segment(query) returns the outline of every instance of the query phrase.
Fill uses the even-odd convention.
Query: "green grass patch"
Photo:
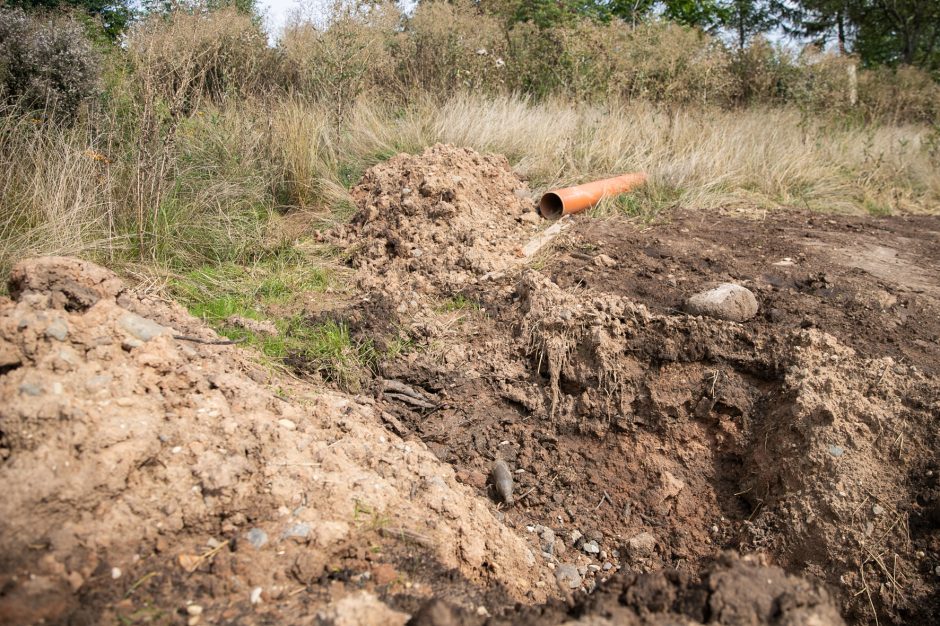
[[[437,308],[438,312],[446,313],[447,312],[463,312],[480,311],[480,303],[461,294],[457,295],[445,301]]]

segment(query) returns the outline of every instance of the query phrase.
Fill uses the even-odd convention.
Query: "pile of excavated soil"
[[[370,623],[403,623],[406,617],[369,596],[348,598],[353,591],[383,595],[396,607],[411,610],[433,595],[450,595],[463,604],[497,607],[500,603],[541,601],[554,586],[547,568],[536,560],[526,543],[497,520],[484,501],[455,480],[453,469],[437,460],[420,441],[405,442],[382,427],[372,407],[331,392],[303,398],[275,394],[266,374],[234,347],[204,343],[218,338],[179,308],[133,294],[111,273],[90,263],[55,257],[22,262],[14,268],[10,285],[11,299],[0,300],[0,623],[108,623],[201,618],[207,623],[309,623],[320,613],[329,624],[367,609],[379,616]]]
[[[377,383],[377,398],[400,432],[419,436],[439,458],[457,467],[459,479],[492,499],[503,522],[527,536],[533,549],[571,590],[601,589],[616,572],[649,573],[672,567],[693,575],[727,548],[764,554],[789,572],[817,577],[828,585],[848,618],[896,623],[936,620],[940,537],[938,526],[936,415],[940,414],[940,382],[935,378],[936,320],[936,221],[908,232],[900,221],[884,226],[898,242],[883,241],[878,258],[860,261],[839,221],[824,224],[841,243],[829,250],[822,232],[789,245],[775,240],[787,218],[756,225],[719,217],[707,228],[711,238],[690,246],[695,225],[665,226],[672,248],[659,238],[657,228],[641,230],[620,220],[598,221],[581,215],[553,258],[543,258],[539,271],[499,272],[515,266],[506,255],[518,245],[513,237],[505,240],[503,263],[461,264],[461,280],[450,280],[445,270],[402,257],[397,251],[428,247],[424,230],[411,228],[373,231],[364,256],[350,255],[362,285],[421,283],[416,290],[382,289],[381,309],[400,313],[400,324],[424,350],[382,363],[379,374],[396,388],[409,384],[423,407]],[[756,292],[760,315],[744,324],[683,314],[683,299],[718,282],[746,284]],[[448,172],[434,154],[387,163],[382,175],[395,182],[433,161],[437,177],[473,178],[473,158]],[[505,506],[487,478],[496,460],[507,462],[515,479],[514,504]],[[369,314],[350,317],[354,333],[376,337],[387,330],[387,320]],[[479,303],[478,309],[440,310],[430,305],[461,294]],[[867,345],[858,328],[879,328],[886,307],[891,309],[887,328],[874,333],[878,341]],[[428,195],[422,212],[430,216],[451,196]],[[812,278],[806,287],[785,275],[792,270]],[[361,189],[382,188],[369,173]],[[367,200],[360,215],[376,217]],[[741,245],[740,230],[754,246]],[[902,345],[909,334],[917,345]]]
[[[368,170],[352,193],[358,208],[350,223],[327,234],[327,240],[344,248],[351,265],[356,268],[359,285],[366,291],[377,290],[392,294],[405,307],[417,308],[419,296],[441,292],[458,292],[478,284],[484,277],[504,270],[517,262],[523,245],[533,234],[540,219],[535,213],[526,184],[514,173],[504,156],[478,154],[472,150],[439,144],[427,149],[420,155],[401,154]]]

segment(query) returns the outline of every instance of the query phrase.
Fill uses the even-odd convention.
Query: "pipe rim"
[[[539,212],[544,218],[552,220],[561,218],[564,213],[564,203],[561,197],[554,191],[543,194],[539,202]]]

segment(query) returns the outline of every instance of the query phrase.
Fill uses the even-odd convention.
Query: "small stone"
[[[225,320],[228,325],[243,329],[256,334],[272,336],[276,336],[278,332],[277,326],[270,320],[256,320],[237,315],[232,315]]]
[[[262,591],[263,591],[262,587],[258,586],[253,588],[250,593],[249,599],[251,604],[253,605],[257,604],[261,602]]]
[[[882,515],[885,511],[883,507],[877,504],[875,504],[872,508],[873,514],[876,515]]]
[[[306,523],[296,523],[285,529],[281,536],[282,539],[294,538],[301,539],[305,539],[310,535],[311,529],[310,525]]]
[[[59,341],[64,341],[68,335],[68,327],[65,321],[60,319],[54,319],[45,330],[45,334],[47,337],[55,339]]]
[[[572,564],[558,564],[555,573],[556,580],[561,590],[576,589],[582,584],[582,578],[578,571],[577,567]]]
[[[119,579],[122,575],[122,571],[121,569],[117,567],[113,567],[111,571],[111,575],[112,579]]]
[[[837,458],[843,456],[844,452],[843,448],[837,445],[831,445],[829,448],[830,455]]]
[[[697,316],[705,316],[729,321],[742,322],[749,320],[758,313],[758,303],[753,293],[745,287],[731,283],[723,283],[712,289],[698,293],[688,298],[685,304],[685,309],[689,314]]]
[[[583,534],[577,530],[573,530],[570,535],[570,541],[573,546],[577,546],[578,541],[583,538]]]
[[[297,427],[295,422],[287,418],[278,420],[278,424],[282,427],[286,429],[291,431],[296,430]]]
[[[22,383],[18,388],[20,393],[25,395],[32,396],[37,396],[42,395],[43,391],[41,386],[33,383]]]
[[[593,265],[600,267],[611,268],[616,267],[617,263],[614,259],[607,255],[603,254],[600,254],[593,258]]]
[[[259,549],[265,545],[268,541],[268,536],[266,532],[259,528],[251,528],[246,534],[245,536],[248,541],[254,548]]]
[[[196,604],[191,604],[186,607],[187,613],[191,616],[198,616],[202,615],[203,611],[203,606]]]
[[[609,562],[605,562],[602,567],[603,571],[608,571],[612,569],[613,565]]]
[[[627,550],[631,557],[636,558],[646,558],[654,555],[656,544],[656,539],[650,532],[643,532],[631,537],[627,542]]]
[[[145,342],[161,335],[171,333],[169,329],[151,320],[129,312],[123,315],[118,319],[118,323],[124,330],[137,339]]]
[[[597,554],[601,551],[597,542],[593,540],[584,543],[581,548],[585,553],[590,554]]]
[[[592,572],[596,572],[595,573],[601,569],[599,565],[593,564],[589,564],[588,567],[588,571]]]

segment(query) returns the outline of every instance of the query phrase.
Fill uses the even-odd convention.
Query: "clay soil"
[[[930,624],[940,620],[940,219],[929,217],[870,218],[783,212],[761,216],[674,211],[650,224],[624,218],[577,216],[534,256],[526,246],[544,230],[527,187],[501,157],[440,145],[418,156],[400,155],[368,172],[354,192],[359,211],[350,223],[323,236],[345,251],[359,295],[351,301],[308,304],[310,320],[337,319],[385,355],[357,397],[258,370],[245,350],[178,339],[215,336],[179,309],[136,296],[107,271],[66,260],[21,267],[0,313],[3,407],[0,411],[0,481],[16,486],[3,504],[0,618],[10,623],[183,623],[196,617],[206,623],[513,623]],[[741,324],[685,314],[685,298],[724,281],[744,285],[758,298],[758,316]],[[511,504],[497,490],[489,474],[498,459],[514,474]],[[136,319],[155,319],[164,330],[142,341]],[[384,349],[405,339],[407,349]],[[293,360],[299,378],[309,370]]]

